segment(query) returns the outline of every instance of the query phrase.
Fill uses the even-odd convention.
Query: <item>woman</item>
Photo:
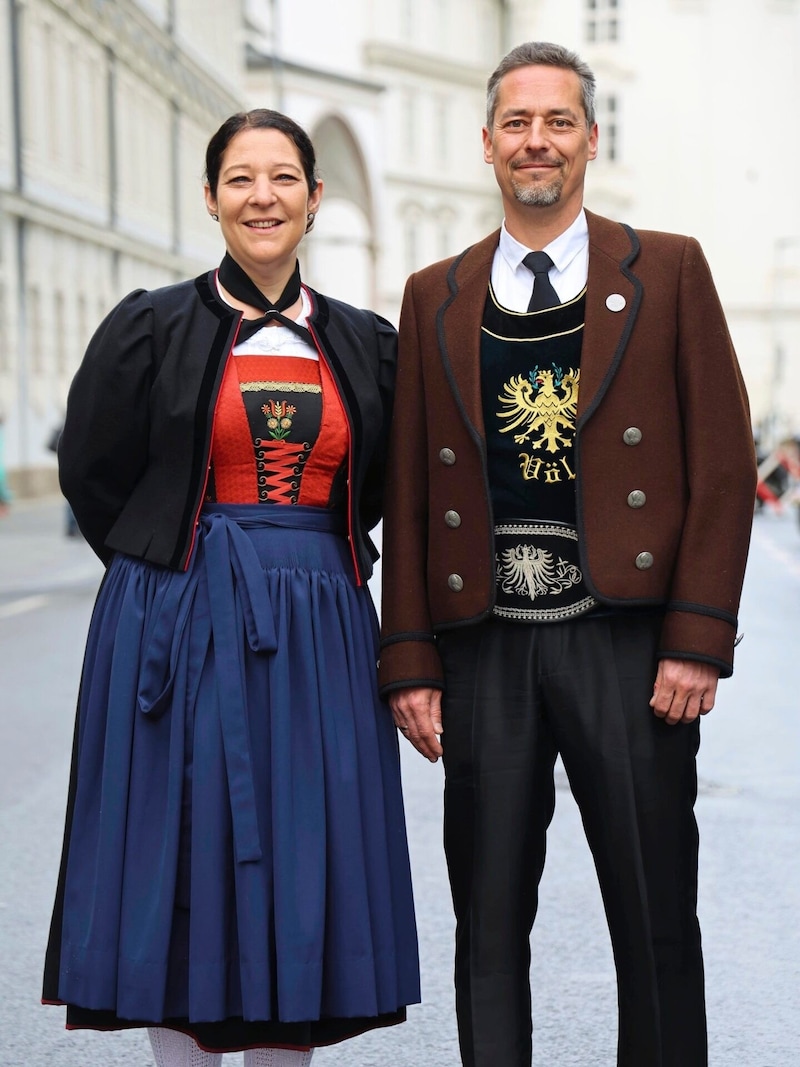
[[[405,1019],[405,1006],[419,1000],[417,953],[396,738],[387,708],[376,699],[376,622],[366,584],[376,554],[367,533],[377,521],[395,362],[395,331],[380,317],[324,297],[301,284],[296,249],[315,219],[322,193],[312,145],[302,128],[276,111],[258,110],[228,118],[207,146],[205,198],[210,216],[219,223],[228,250],[218,271],[160,290],[130,294],[100,325],[72,385],[59,453],[61,485],[86,539],[108,566],[91,625],[81,688],[64,852],[46,965],[44,1000],[67,1005],[67,1026],[102,1028],[148,1026],[158,1067],[217,1065],[222,1051],[244,1049],[247,1067],[308,1064],[312,1047]]]

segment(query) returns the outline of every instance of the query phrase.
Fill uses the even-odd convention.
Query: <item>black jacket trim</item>
[[[736,628],[738,624],[738,617],[724,610],[701,604],[690,602],[672,600],[667,603],[666,610],[671,611],[692,613],[715,618],[725,622]]]
[[[676,659],[706,663],[707,664],[718,668],[720,672],[719,676],[722,680],[728,678],[733,674],[733,669],[730,663],[713,657],[700,654],[691,653],[680,650],[659,650],[658,655],[658,659]]]
[[[388,647],[394,644],[411,641],[416,642],[435,643],[435,635],[427,631],[413,631],[394,634],[382,640],[379,647],[383,648]]]
[[[187,566],[207,478],[215,406],[224,370],[242,316],[217,298],[213,270],[195,279],[150,292],[139,290],[124,298],[97,329],[71,386],[59,452],[61,486],[89,545],[106,564],[117,551],[177,570]],[[390,323],[378,316],[308,290],[313,305],[309,321],[339,390],[350,428],[350,533],[358,579],[363,582],[370,576],[377,553],[368,535],[382,513],[383,475],[396,365],[396,333]]]
[[[402,689],[427,688],[437,689],[443,692],[447,689],[441,679],[434,679],[422,678],[420,679],[411,679],[385,685],[379,688],[379,694],[384,697],[391,692]]]

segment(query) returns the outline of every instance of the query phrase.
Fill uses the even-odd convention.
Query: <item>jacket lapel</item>
[[[631,268],[639,249],[636,233],[629,228],[587,211],[590,245],[585,328],[581,364],[581,382],[578,411],[579,426],[593,414],[612,380],[622,358],[636,319],[642,296],[642,284]],[[440,354],[452,389],[463,416],[474,432],[484,436],[480,374],[480,341],[482,320],[494,253],[499,239],[499,229],[454,260],[448,275],[449,295],[437,311],[437,329]]]
[[[596,410],[617,370],[633,328],[642,298],[642,285],[631,266],[638,253],[639,245],[635,232],[629,228],[586,211],[589,230],[589,261],[584,335],[581,359],[581,378],[578,406],[578,426],[582,425]]]
[[[452,390],[462,414],[474,433],[483,438],[484,431],[481,392],[480,359],[481,328],[493,257],[499,238],[499,229],[477,244],[469,248],[453,262],[448,274],[449,296],[437,310],[437,331],[440,355]]]

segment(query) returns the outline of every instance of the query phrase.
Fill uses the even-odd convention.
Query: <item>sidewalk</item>
[[[65,503],[60,496],[15,501],[6,515],[0,519],[0,606],[18,599],[78,586],[98,585],[103,573],[103,566],[82,538],[68,538],[65,534]]]

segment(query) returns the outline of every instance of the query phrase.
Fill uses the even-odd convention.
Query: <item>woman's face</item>
[[[223,154],[216,194],[206,185],[205,194],[208,211],[217,214],[228,252],[251,277],[257,279],[293,269],[298,245],[305,234],[309,212],[316,212],[321,198],[322,183],[310,194],[299,152],[293,141],[281,131],[267,128],[245,128],[234,136]]]

